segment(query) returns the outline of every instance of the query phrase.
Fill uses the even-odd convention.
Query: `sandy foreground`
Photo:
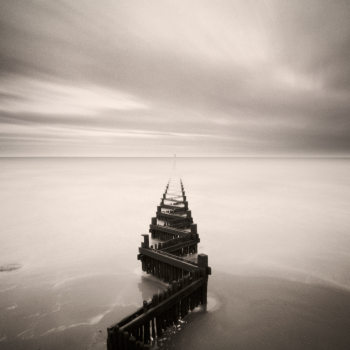
[[[207,309],[200,307],[180,322],[177,328],[173,327],[163,339],[157,341],[153,346],[157,349],[329,349],[350,349],[350,292],[344,289],[313,283],[303,283],[275,277],[238,276],[216,271],[209,279],[209,300]],[[44,309],[48,309],[52,300],[44,293],[38,296],[38,289],[27,288],[26,294],[19,290],[26,308],[24,317],[20,317],[24,310],[19,307],[8,311],[8,315],[12,312],[15,317],[7,319],[8,334],[17,334],[22,322],[28,324],[32,322],[29,330],[9,341],[1,341],[2,349],[97,349],[106,349],[107,327],[134,311],[143,299],[147,299],[164,286],[148,275],[136,275],[137,292],[132,284],[124,283],[131,278],[126,275],[117,276],[113,279],[107,275],[105,276],[84,278],[64,283],[54,289],[62,299],[68,293],[73,303],[63,303],[59,311],[41,317],[31,313],[37,310],[39,301]],[[114,295],[121,295],[120,302],[107,309],[104,298],[110,294],[111,300]],[[102,298],[99,292],[101,284],[109,291]],[[91,321],[80,323],[79,319]],[[47,322],[53,323],[49,328]],[[70,326],[62,327],[63,323]],[[14,293],[16,289],[8,292]]]

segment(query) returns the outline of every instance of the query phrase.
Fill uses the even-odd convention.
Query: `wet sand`
[[[209,286],[209,296],[215,305],[208,311],[202,310],[190,314],[186,320],[187,324],[178,332],[164,342],[163,349],[302,349],[350,349],[350,292],[330,286],[315,284],[308,284],[270,277],[260,277],[234,276],[220,272],[216,272],[210,277]]]
[[[164,289],[166,285],[140,273],[99,273],[64,279],[57,283],[52,280],[35,280],[10,287],[0,291],[0,305],[2,317],[1,326],[0,349],[9,350],[25,349],[29,350],[46,349],[55,350],[98,349],[106,349],[107,327],[133,312],[142,305],[142,301],[160,290]],[[12,300],[16,300],[15,305]]]
[[[157,340],[155,349],[326,349],[350,349],[350,291],[329,285],[313,283],[304,283],[271,276],[239,276],[213,270],[213,275],[209,277],[209,294],[207,311],[202,307],[195,310],[179,324],[180,330],[175,331],[173,327],[163,339]],[[24,348],[29,350],[40,349],[94,349],[99,350],[106,349],[106,328],[129,314],[142,304],[142,300],[149,300],[154,293],[165,288],[165,284],[158,282],[155,278],[135,269],[135,273],[109,274],[99,274],[64,280],[53,285],[38,284],[34,281],[2,292],[2,304],[8,305],[3,316],[7,319],[6,334],[11,341],[1,340],[4,349],[12,350]],[[20,300],[19,305],[10,305],[10,299]]]

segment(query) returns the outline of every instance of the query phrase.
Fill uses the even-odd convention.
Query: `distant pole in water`
[[[176,164],[176,154],[174,154],[174,164],[173,169],[175,172]]]

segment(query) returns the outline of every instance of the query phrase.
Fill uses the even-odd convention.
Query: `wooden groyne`
[[[175,325],[197,306],[207,304],[207,293],[208,277],[211,273],[211,269],[208,265],[208,256],[204,254],[198,254],[196,260],[194,255],[190,261],[187,257],[198,252],[199,236],[197,232],[197,225],[193,223],[192,215],[189,209],[182,181],[180,180],[180,190],[171,189],[168,193],[170,180],[167,185],[160,204],[157,208],[156,217],[152,218],[149,231],[153,240],[158,241],[151,246],[149,234],[144,234],[137,258],[141,261],[143,271],[156,277],[169,284],[160,294],[154,294],[151,301],[143,301],[143,306],[130,315],[108,328],[107,350],[123,350],[150,349],[150,341],[163,335],[167,328]]]

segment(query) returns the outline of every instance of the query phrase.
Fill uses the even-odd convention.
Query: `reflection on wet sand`
[[[350,292],[336,287],[285,280],[281,278],[248,276],[235,276],[218,272],[213,275],[209,295],[220,304],[213,308],[211,312],[201,312],[191,313],[186,320],[187,324],[180,333],[174,334],[164,342],[163,349],[266,349],[350,349],[350,320],[348,316],[350,312]]]

